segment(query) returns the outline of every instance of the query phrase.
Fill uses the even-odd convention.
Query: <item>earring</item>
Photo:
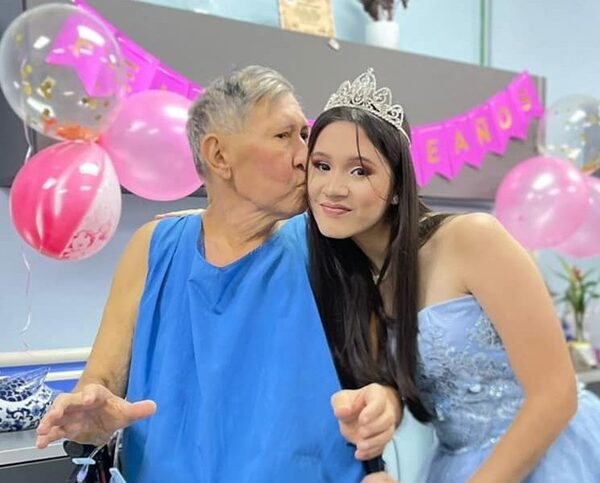
[[[397,205],[399,201],[398,199],[398,195],[394,195],[392,198],[391,203],[393,205]]]

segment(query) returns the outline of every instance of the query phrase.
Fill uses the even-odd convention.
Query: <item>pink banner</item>
[[[189,89],[186,97],[191,100],[195,101],[198,97],[202,95],[205,89],[201,86],[197,84],[191,83],[190,84]]]
[[[538,118],[542,116],[544,109],[537,93],[537,90],[532,79],[526,71],[517,76],[509,85],[507,90],[511,98],[517,107],[518,110],[522,115],[525,122],[529,122],[534,118]]]
[[[469,121],[474,132],[479,146],[486,151],[496,154],[503,154],[506,147],[506,141],[500,136],[490,105],[486,102],[472,109],[468,115]]]
[[[118,34],[117,40],[121,48],[122,53],[125,60],[127,71],[127,92],[130,94],[150,89],[159,64],[159,60],[147,52],[133,41],[122,34]]]
[[[413,148],[412,153],[412,160],[415,172],[415,176],[418,187],[422,187],[427,185],[432,177],[426,178],[421,168],[422,163],[420,157],[420,153]],[[417,131],[413,131],[413,138],[414,140],[414,135]]]
[[[455,171],[457,173],[464,164],[479,168],[481,165],[485,152],[478,142],[476,135],[469,120],[468,115],[461,115],[451,119],[445,123],[446,141]]]
[[[72,67],[77,74],[87,94],[91,97],[102,97],[110,95],[110,88],[102,81],[101,72],[103,65],[103,59],[107,58],[106,46],[101,42],[102,34],[94,34],[94,30],[99,28],[86,16],[78,14],[71,16],[65,21],[56,37],[49,53],[46,57],[45,61],[50,64]]]
[[[156,70],[151,84],[149,89],[163,90],[167,90],[181,95],[187,98],[191,83],[182,76],[168,67],[161,65],[159,65]]]
[[[420,172],[421,178],[426,184],[434,174],[438,174],[448,179],[452,179],[455,175],[451,155],[448,149],[446,141],[446,133],[443,124],[433,124],[416,128],[413,132],[413,151],[419,152]]]
[[[520,111],[519,106],[514,103],[512,98],[506,89],[499,92],[490,99],[489,103],[493,112],[498,129],[502,136],[508,141],[509,136],[520,139],[526,139],[527,135],[527,124],[525,118]]]
[[[526,139],[531,119],[542,117],[543,109],[536,87],[530,75],[524,72],[511,81],[507,88],[495,94],[481,104],[458,116],[427,125],[413,127],[412,155],[418,184],[422,187],[428,184],[435,174],[450,180],[456,177],[464,164],[480,169],[486,154],[503,155],[511,138]],[[75,4],[93,15],[114,33],[124,55],[128,69],[128,92],[133,93],[150,89],[165,89],[179,94],[193,100],[202,95],[205,88],[191,81],[164,64],[133,41],[118,31],[82,0],[74,0]],[[74,64],[83,80],[88,74],[93,76],[93,66]],[[62,58],[60,62],[72,62]]]

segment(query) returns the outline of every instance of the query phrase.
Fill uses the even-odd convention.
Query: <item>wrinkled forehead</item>
[[[252,106],[246,118],[246,127],[250,128],[258,126],[264,127],[269,126],[288,126],[300,129],[307,127],[308,125],[306,117],[296,97],[291,93],[285,93],[273,98],[265,97]]]

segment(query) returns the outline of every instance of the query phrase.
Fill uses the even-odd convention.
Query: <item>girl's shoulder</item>
[[[435,292],[437,295],[430,297],[435,300],[453,298],[470,292],[463,277],[466,272],[472,272],[475,268],[483,263],[488,250],[495,251],[499,243],[503,242],[503,237],[498,235],[504,230],[502,226],[492,215],[485,213],[470,213],[446,216],[438,225],[436,230],[422,247],[419,253],[420,274],[425,293]]]
[[[492,214],[481,212],[446,215],[439,225],[431,239],[444,244],[462,242],[475,238],[475,240],[481,237],[489,236],[504,230],[499,221]]]
[[[446,215],[437,225],[434,232],[421,247],[421,256],[429,259],[442,261],[446,260],[453,264],[467,257],[471,257],[481,250],[486,249],[490,242],[506,236],[506,231],[497,219],[489,213],[475,212],[471,213]]]

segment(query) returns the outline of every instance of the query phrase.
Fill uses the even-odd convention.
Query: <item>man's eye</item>
[[[275,136],[279,138],[281,139],[285,139],[289,138],[290,135],[289,132],[283,132],[285,133],[280,133]]]

